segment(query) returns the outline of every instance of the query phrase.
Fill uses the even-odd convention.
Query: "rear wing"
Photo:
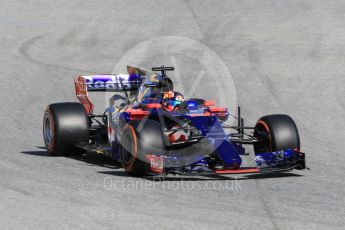
[[[129,74],[117,74],[119,75],[114,74],[98,75],[80,76],[75,79],[75,86],[76,96],[83,105],[85,109],[88,114],[92,114],[94,109],[93,104],[88,96],[88,91],[110,91],[117,92],[132,91],[136,91],[139,89],[142,79],[141,75],[134,73]]]
[[[136,91],[139,87],[141,83],[141,80],[140,75],[132,75],[126,74],[112,75],[108,74],[110,75],[97,75],[83,76],[79,76],[76,80],[76,82],[85,85],[87,91],[107,91],[122,92],[126,90],[129,91]]]

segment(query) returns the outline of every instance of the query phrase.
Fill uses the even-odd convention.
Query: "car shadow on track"
[[[112,169],[117,169],[121,168],[121,164],[105,156],[93,153],[86,153],[86,154],[78,156],[69,156],[65,157],[67,158],[84,162],[87,164],[91,166],[98,166],[107,168]],[[22,151],[21,153],[35,156],[56,158],[54,156],[50,156],[46,150],[42,150],[38,151],[39,150],[35,151]],[[46,149],[43,147],[36,147],[42,149]],[[65,156],[60,156],[62,157],[64,157]],[[58,156],[56,156],[56,157],[60,157]]]
[[[292,172],[281,172],[279,173],[251,174],[225,175],[191,176],[170,176],[160,177],[152,176],[140,177],[143,179],[153,181],[193,181],[216,180],[253,180],[273,178],[295,177],[299,177],[303,176]],[[80,156],[68,156],[67,158],[84,162],[91,166],[98,166],[106,168],[111,169],[111,171],[98,171],[97,173],[120,177],[125,177],[130,178],[131,176],[126,173],[122,168],[121,164],[105,156],[89,152],[85,154]],[[36,156],[45,157],[49,157],[56,158],[51,156],[50,156],[46,150],[38,150],[34,151],[23,151],[20,153]],[[37,147],[35,148],[46,149],[43,147]]]
[[[21,151],[21,153],[30,155],[37,156],[47,157],[48,155],[47,151]]]
[[[89,165],[95,165],[111,169],[118,169],[122,168],[121,164],[103,155],[92,153],[86,153],[86,154],[79,156],[69,156],[68,158],[84,162],[88,164]]]
[[[290,172],[282,172],[278,173],[274,173],[270,174],[268,173],[262,174],[230,175],[227,176],[223,175],[219,175],[197,176],[166,176],[162,177],[150,176],[141,177],[141,180],[142,179],[159,182],[162,181],[195,181],[216,180],[254,180],[272,178],[296,177],[301,177],[302,175]],[[99,171],[98,173],[104,174],[112,176],[125,177],[131,177],[123,171]]]

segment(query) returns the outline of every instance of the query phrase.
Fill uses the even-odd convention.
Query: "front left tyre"
[[[290,116],[283,114],[275,114],[273,115],[269,115],[262,117],[258,120],[254,130],[254,136],[260,141],[254,144],[254,150],[256,154],[260,153],[276,151],[284,150],[289,149],[293,149],[300,150],[300,140],[298,130],[296,124]]]
[[[84,142],[88,143],[89,139],[89,119],[86,113],[84,107],[80,103],[72,102],[67,102],[61,103],[50,104],[47,108],[44,114],[43,121],[43,134],[45,145],[49,154],[54,156],[58,156],[77,155],[82,154],[84,151],[76,147],[76,144]]]

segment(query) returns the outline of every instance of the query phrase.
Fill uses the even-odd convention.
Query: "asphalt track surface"
[[[345,30],[345,1],[101,1],[20,1],[0,0],[0,85],[1,110],[0,185],[0,229],[227,229],[345,229],[344,137],[345,121]],[[307,153],[308,170],[273,176],[246,176],[238,177],[235,184],[233,176],[226,180],[212,180],[208,178],[184,179],[172,179],[162,182],[127,177],[117,165],[105,158],[90,154],[80,158],[49,157],[42,147],[42,114],[47,104],[64,101],[75,101],[72,78],[79,74],[87,74],[112,72],[117,62],[130,50],[142,42],[162,36],[178,36],[200,42],[218,55],[230,71],[237,91],[237,100],[249,125],[255,123],[256,119],[265,114],[286,113],[294,118],[299,128],[303,150]],[[193,60],[180,53],[172,55],[167,53],[150,55],[150,48],[161,44],[152,43],[142,57],[145,61],[141,66],[176,64],[188,90],[188,79],[197,78],[198,71],[203,68],[196,56]],[[116,186],[103,185],[105,180],[120,184]],[[217,89],[212,87],[207,91],[212,94]]]

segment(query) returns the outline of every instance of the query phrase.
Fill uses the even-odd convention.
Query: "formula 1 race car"
[[[87,151],[91,151],[108,156],[122,163],[124,170],[129,174],[134,176],[153,175],[165,176],[169,174],[190,175],[203,175],[276,172],[287,171],[294,169],[305,169],[305,154],[300,151],[300,142],[297,128],[293,120],[287,115],[279,114],[264,116],[259,119],[254,127],[245,127],[239,106],[236,117],[237,123],[233,125],[226,122],[230,114],[227,108],[216,106],[214,101],[197,98],[185,99],[181,93],[174,91],[173,82],[167,75],[167,71],[173,71],[173,67],[153,67],[152,72],[127,66],[128,74],[80,76],[75,79],[75,88],[77,97],[81,103],[71,102],[50,104],[44,113],[43,126],[43,136],[46,147],[50,155],[61,155],[82,154]],[[94,114],[94,106],[89,97],[90,91],[100,91],[113,92],[109,101],[110,105],[101,115]],[[241,155],[249,155],[243,146],[248,144],[254,147],[253,167],[241,167],[242,162]]]

